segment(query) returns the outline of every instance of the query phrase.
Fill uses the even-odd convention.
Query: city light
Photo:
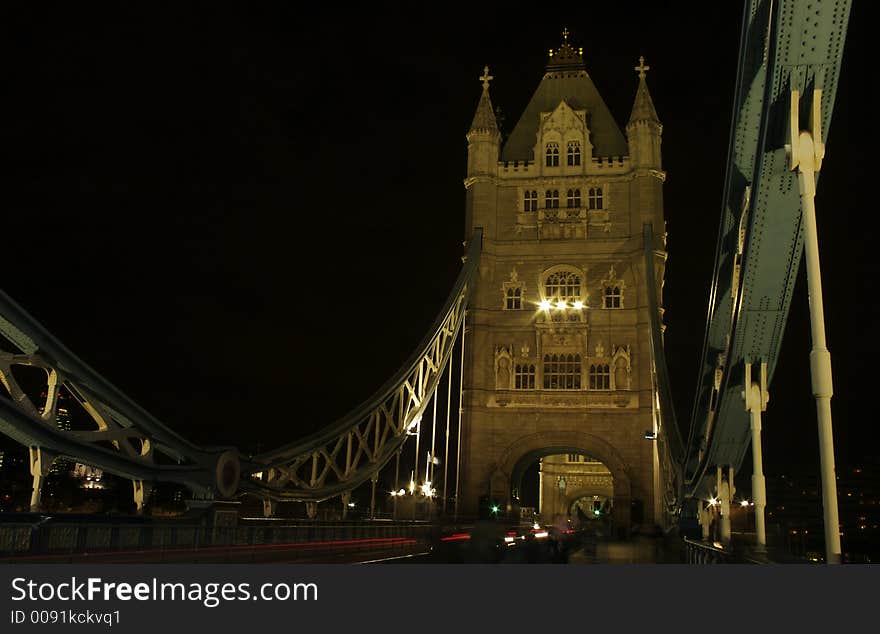
[[[744,499],[740,503],[741,507],[747,507],[750,505],[749,501]]]
[[[718,504],[718,500],[714,497],[713,497],[709,499],[709,504],[710,506],[714,506]]]
[[[565,301],[561,300],[559,300],[556,305],[556,308],[560,310],[564,310],[567,306]]]
[[[575,310],[581,310],[585,307],[582,301],[579,300],[574,302],[573,306]]]
[[[550,310],[551,306],[551,302],[549,300],[543,299],[539,304],[539,308],[544,311],[546,311]]]

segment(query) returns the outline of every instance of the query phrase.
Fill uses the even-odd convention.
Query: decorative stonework
[[[526,289],[525,284],[519,279],[516,267],[511,270],[509,280],[502,283],[502,304],[504,310],[522,310],[525,306],[524,294]]]
[[[495,353],[495,377],[496,389],[501,390],[509,390],[513,388],[513,346],[496,346]]]
[[[626,288],[625,280],[619,276],[613,263],[607,273],[600,283],[600,291],[599,295],[602,308],[616,309],[620,308],[624,308],[624,296]]]

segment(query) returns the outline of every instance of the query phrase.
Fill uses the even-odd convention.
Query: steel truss
[[[0,351],[0,380],[10,399],[0,398],[0,432],[30,448],[32,473],[36,489],[56,458],[66,457],[133,480],[135,495],[141,505],[145,493],[144,484],[156,481],[176,482],[189,487],[197,497],[230,496],[236,491],[240,469],[237,450],[227,447],[201,447],[189,442],[161,423],[73,354],[22,308],[0,290],[0,332],[13,351]],[[66,431],[58,428],[58,401],[62,394],[78,403],[90,419],[91,429]],[[44,382],[41,387],[47,397],[41,409],[29,397],[17,376],[24,367],[40,369]]]
[[[414,354],[398,373],[363,404],[326,429],[310,437],[279,449],[253,457],[254,464],[241,484],[241,493],[254,495],[268,500],[318,502],[347,493],[376,475],[402,448],[408,436],[417,432],[426,407],[435,395],[442,376],[448,366],[455,340],[463,326],[467,305],[480,255],[482,232],[479,228],[471,239],[463,268],[454,287],[433,326]]]

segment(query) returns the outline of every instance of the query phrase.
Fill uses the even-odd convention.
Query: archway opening
[[[545,524],[552,524],[562,528],[575,528],[601,522],[608,524],[613,516],[614,498],[614,478],[609,468],[601,461],[576,447],[555,447],[531,452],[523,456],[517,463],[511,475],[511,498],[519,507],[522,518],[534,518]]]

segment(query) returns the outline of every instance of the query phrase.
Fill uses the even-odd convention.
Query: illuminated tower
[[[650,333],[643,225],[650,222],[657,240],[652,244],[658,280],[664,279],[665,233],[662,198],[661,127],[646,82],[647,65],[640,61],[635,103],[624,135],[587,72],[582,51],[572,45],[565,30],[561,47],[550,52],[545,74],[503,146],[491,103],[489,68],[481,75],[482,91],[469,133],[466,187],[466,235],[479,226],[484,232],[478,277],[468,314],[463,422],[461,513],[476,513],[481,497],[515,508],[523,471],[543,457],[573,454],[588,456],[603,464],[612,478],[614,521],[620,527],[635,521],[660,522],[656,448],[647,431],[654,429]],[[565,495],[575,500],[587,491],[568,490]]]

